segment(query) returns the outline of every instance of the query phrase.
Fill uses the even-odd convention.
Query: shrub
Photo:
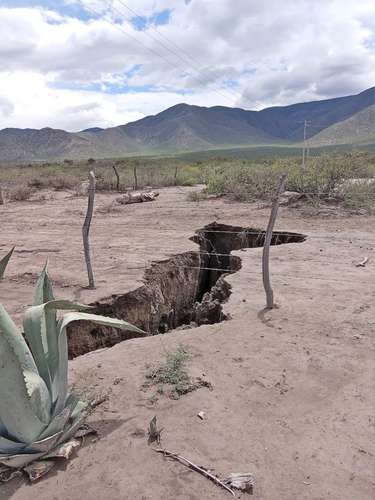
[[[34,189],[27,185],[19,185],[21,186],[17,186],[11,190],[10,189],[9,196],[9,200],[14,202],[17,201],[26,201],[30,199],[34,193]]]
[[[324,200],[334,198],[338,201],[356,199],[355,203],[364,206],[375,189],[374,184],[364,182],[348,186],[344,193],[340,188],[344,182],[350,179],[373,179],[375,169],[370,157],[365,154],[352,154],[336,156],[324,156],[308,159],[303,170],[299,159],[266,161],[262,163],[249,163],[231,161],[209,166],[206,170],[205,176],[208,193],[219,195],[226,194],[237,200],[246,201],[251,201],[260,199],[269,200],[274,192],[280,175],[283,171],[288,174],[286,186],[287,190],[307,193],[312,200]],[[337,195],[340,191],[342,198]]]

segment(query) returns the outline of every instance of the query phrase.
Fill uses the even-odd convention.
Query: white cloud
[[[35,127],[51,126],[75,130],[92,126],[109,126],[121,124],[162,110],[181,101],[202,105],[238,105],[249,108],[256,108],[355,93],[375,84],[375,6],[372,0],[283,0],[281,9],[279,0],[252,2],[248,0],[193,0],[188,3],[178,0],[113,0],[114,12],[102,7],[107,3],[100,0],[80,0],[101,15],[94,19],[79,19],[67,14],[61,14],[40,7],[0,8],[0,126]],[[139,31],[126,20],[135,16],[124,7],[124,3],[147,18],[168,8],[171,12],[169,22],[145,33]],[[78,0],[63,0],[67,6],[79,5]],[[175,53],[178,49],[169,39],[183,49],[180,60]],[[119,25],[119,13],[124,15]],[[196,66],[202,69],[198,74],[195,70]]]

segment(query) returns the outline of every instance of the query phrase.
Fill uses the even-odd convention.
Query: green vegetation
[[[187,361],[191,358],[191,354],[184,346],[180,345],[174,352],[167,353],[165,361],[163,364],[157,367],[149,367],[146,376],[146,381],[142,388],[147,389],[153,386],[157,386],[156,393],[152,394],[149,398],[150,403],[156,403],[160,395],[165,395],[172,399],[179,399],[181,395],[186,394],[195,390],[202,386],[211,387],[209,383],[200,379],[192,380],[186,368]]]
[[[166,394],[173,399],[177,399],[183,394],[190,392],[195,388],[191,382],[190,377],[186,370],[186,363],[190,357],[188,350],[182,346],[179,346],[175,351],[166,355],[166,360],[164,364],[156,368],[152,368],[147,372],[146,377],[147,381],[145,386],[156,385],[158,394]],[[151,397],[153,401],[158,397],[154,395]]]
[[[375,208],[375,183],[373,179],[375,175],[375,156],[364,153],[350,153],[343,155],[323,155],[319,157],[308,159],[303,170],[300,159],[276,160],[266,160],[249,165],[246,161],[229,162],[225,161],[206,169],[205,181],[206,187],[205,194],[227,195],[238,201],[270,200],[274,192],[280,174],[285,171],[288,175],[286,189],[306,194],[307,200],[315,203],[323,201],[336,201],[350,208]]]
[[[202,193],[189,193],[189,200],[198,202],[206,199],[208,195],[215,196],[227,195],[236,200],[243,201],[268,200],[273,194],[280,172],[288,172],[287,190],[307,193],[307,202],[317,204],[325,201],[336,202],[349,208],[373,209],[375,184],[371,180],[375,174],[375,153],[355,151],[340,153],[322,154],[308,157],[303,172],[301,166],[301,149],[298,156],[276,157],[269,156],[245,158],[221,157],[192,160],[177,158],[140,158],[113,160],[96,160],[90,164],[86,161],[35,164],[26,166],[0,167],[0,183],[9,194],[9,201],[27,199],[33,193],[44,189],[69,190],[81,196],[85,192],[79,189],[82,182],[86,181],[89,169],[94,167],[97,179],[97,191],[116,191],[117,178],[112,167],[115,166],[120,176],[120,191],[132,190],[134,183],[134,168],[136,168],[138,189],[155,188],[166,186],[187,186],[201,184],[206,184],[206,188]],[[364,179],[363,181],[352,182],[348,179]]]
[[[23,192],[28,190],[28,196],[36,190],[48,189],[61,190],[75,190],[83,181],[87,180],[89,170],[94,168],[97,181],[97,191],[112,191],[116,189],[116,177],[112,167],[115,165],[120,177],[120,190],[132,189],[134,185],[134,167],[136,168],[138,189],[148,186],[157,187],[178,185],[183,186],[193,185],[202,182],[201,168],[199,164],[193,164],[180,160],[171,158],[165,159],[141,159],[113,160],[96,160],[94,164],[88,164],[85,160],[67,164],[63,162],[49,163],[40,163],[12,166],[0,166],[0,184],[9,190],[9,200],[21,201]]]
[[[144,333],[137,328],[124,321],[81,312],[70,312],[60,319],[57,318],[56,310],[79,311],[88,307],[64,300],[54,300],[52,286],[45,267],[37,283],[33,305],[25,311],[22,335],[1,304],[0,305],[0,430],[0,464],[16,468],[21,468],[38,459],[55,457],[59,446],[73,438],[86,415],[87,404],[68,391],[68,351],[66,330],[69,324],[75,321],[89,321],[122,329]]]

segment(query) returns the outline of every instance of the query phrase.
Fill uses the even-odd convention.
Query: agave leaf
[[[69,440],[74,437],[77,431],[87,416],[86,410],[88,406],[85,402],[79,401],[76,406],[71,416],[71,421],[69,425],[65,430],[58,443],[63,443]]]
[[[33,357],[22,335],[4,308],[0,303],[0,333],[11,347],[18,359],[23,369],[38,373],[38,371]]]
[[[25,447],[25,444],[8,439],[2,436],[0,436],[0,453],[3,454],[13,454],[21,452]]]
[[[36,376],[35,372],[24,370],[17,355],[1,329],[0,336],[0,362],[1,372],[0,395],[0,420],[7,430],[8,434],[18,440],[25,443],[29,443],[35,440],[44,429],[46,425],[36,415],[26,383],[25,376],[32,374]]]
[[[72,408],[66,407],[61,413],[53,418],[48,426],[38,438],[42,440],[46,438],[59,432],[63,431],[71,415]]]
[[[26,448],[24,450],[25,453],[38,453],[40,452],[47,453],[54,448],[54,447],[59,440],[63,433],[60,431],[43,439],[39,439],[39,440],[31,444]]]
[[[89,321],[94,323],[121,329],[122,330],[134,331],[140,334],[144,334],[144,331],[136,327],[125,321],[98,315],[81,312],[74,313],[68,313],[60,320],[58,325],[59,333],[59,357],[58,368],[56,374],[56,388],[58,396],[55,409],[55,414],[60,413],[65,405],[67,392],[68,378],[68,350],[66,329],[70,323],[77,321]]]
[[[34,306],[43,304],[54,300],[54,298],[51,281],[49,280],[48,271],[48,260],[47,260],[41,274],[40,275],[37,282],[36,287],[34,294],[33,304]]]
[[[21,468],[43,456],[46,452],[40,452],[38,453],[24,453],[15,455],[11,455],[7,456],[7,455],[0,456],[0,463],[9,467],[16,468]]]
[[[58,332],[56,314],[56,309],[79,311],[91,309],[93,307],[65,300],[60,300],[58,301],[51,301],[45,304],[46,328],[48,333],[47,337],[48,347],[48,363],[51,375],[52,379],[56,372],[59,358],[58,349]]]
[[[49,378],[47,375],[47,379],[51,383],[55,374],[58,358],[58,338],[56,309],[50,308],[44,310],[45,317],[44,326],[45,326],[44,330],[48,333],[44,339],[44,343],[48,345],[47,354],[47,362],[49,374]],[[34,295],[33,305],[38,306],[55,300],[51,282],[48,275],[48,260],[47,260],[42,272],[39,277]],[[51,393],[53,402],[56,399],[52,388]]]
[[[145,332],[139,328],[131,324],[124,320],[103,316],[95,314],[91,314],[83,312],[78,312],[76,313],[72,313],[66,314],[60,327],[60,332],[68,326],[70,322],[79,321],[89,321],[93,323],[116,328],[126,331],[132,331],[140,334],[144,334]]]
[[[48,352],[47,331],[44,305],[40,305],[38,306],[32,306],[26,310],[23,320],[24,335],[29,345],[31,350],[40,375],[44,381],[51,394],[52,383],[47,358]]]
[[[0,278],[1,280],[4,276],[5,271],[8,263],[12,255],[15,248],[14,246],[0,261]]]
[[[0,364],[1,372],[0,395],[0,419],[1,427],[5,427],[9,435],[18,440],[26,443],[35,439],[45,426],[35,410],[35,405],[39,405],[39,407],[48,408],[48,401],[43,401],[46,393],[43,381],[39,376],[36,365],[24,339],[1,304],[0,305]]]
[[[23,326],[25,336],[29,344],[40,375],[44,381],[51,395],[53,404],[58,396],[54,393],[52,381],[57,369],[58,355],[58,334],[56,316],[56,309],[73,310],[88,308],[81,304],[63,300],[53,300],[44,304],[33,306],[27,309],[24,316]]]
[[[24,378],[26,385],[27,391],[30,398],[30,401],[35,413],[40,420],[46,425],[48,425],[50,421],[51,407],[51,397],[48,389],[43,379],[39,375],[29,371],[25,369],[24,374]]]

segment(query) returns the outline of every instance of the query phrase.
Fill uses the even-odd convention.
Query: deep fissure
[[[124,319],[140,327],[149,335],[162,334],[177,328],[217,323],[226,319],[222,306],[231,294],[231,285],[224,279],[227,275],[237,272],[241,267],[241,258],[230,253],[233,251],[248,248],[263,247],[265,232],[256,228],[247,228],[222,224],[214,222],[198,230],[190,239],[199,245],[199,250],[182,253],[165,260],[152,263],[146,270],[144,276],[144,285],[126,294],[114,295],[109,299],[92,304],[96,313]],[[120,332],[112,328],[77,322],[71,326],[68,332],[69,346],[69,354],[71,358],[100,348],[113,346],[117,343],[137,336],[129,332]],[[298,233],[274,231],[271,245],[304,242],[307,236]]]

